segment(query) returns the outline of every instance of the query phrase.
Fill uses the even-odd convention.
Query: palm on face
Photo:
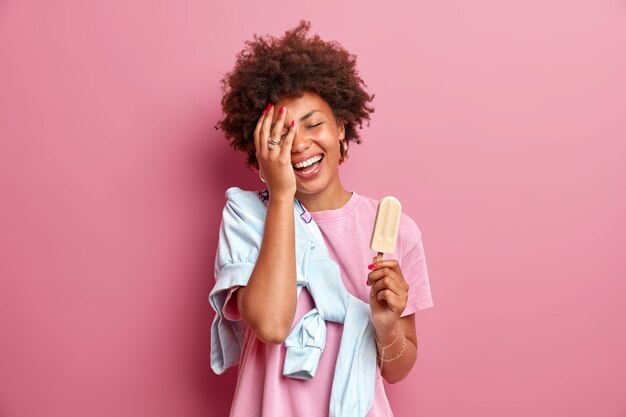
[[[259,119],[256,126],[254,134],[256,156],[262,180],[266,182],[270,191],[280,194],[287,194],[291,196],[295,195],[296,187],[296,180],[291,161],[291,151],[294,135],[295,137],[295,120],[289,126],[289,131],[279,144],[275,144],[271,143],[281,137],[283,128],[285,124],[287,111],[286,107],[281,107],[279,115],[273,128],[271,125],[274,115],[274,106],[268,105]]]

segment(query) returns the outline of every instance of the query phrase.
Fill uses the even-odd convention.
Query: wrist
[[[398,338],[400,331],[399,326],[399,322],[397,321],[393,324],[383,329],[375,328],[376,338],[379,345],[386,346],[393,344]]]
[[[287,192],[270,192],[269,197],[269,205],[283,206],[284,205],[293,206],[295,194]]]
[[[403,357],[406,350],[407,342],[406,335],[400,327],[399,320],[396,323],[395,331],[388,332],[382,337],[392,337],[393,333],[395,333],[395,335],[391,341],[387,340],[380,340],[377,335],[376,339],[379,365],[379,369],[382,375],[384,364],[394,362]],[[398,343],[401,345],[399,352],[397,347]],[[397,340],[401,338],[401,343]],[[389,353],[394,356],[390,357]]]

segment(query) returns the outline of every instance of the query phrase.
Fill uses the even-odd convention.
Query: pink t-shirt
[[[230,417],[273,417],[277,416],[318,417],[328,417],[328,412],[335,364],[339,348],[342,330],[342,324],[327,321],[326,345],[318,365],[315,377],[308,380],[293,379],[282,375],[286,346],[266,344],[257,339],[250,329],[246,329],[239,366],[238,380],[230,413]],[[348,291],[368,304],[370,287],[365,284],[369,271],[367,267],[375,254],[369,247],[371,233],[375,219],[378,201],[353,192],[350,200],[340,209],[315,212],[310,213],[319,227],[324,238],[330,255],[339,265],[342,279]],[[399,261],[404,276],[409,285],[408,303],[402,315],[406,316],[433,306],[420,230],[414,221],[403,212],[395,254],[385,254],[384,259],[395,259]],[[382,377],[377,373],[373,405],[367,417],[393,417],[384,388]],[[307,290],[303,289],[297,303],[294,326],[303,315],[315,307],[312,299]],[[234,294],[235,288],[230,290],[223,312],[226,318],[233,320],[241,320]]]

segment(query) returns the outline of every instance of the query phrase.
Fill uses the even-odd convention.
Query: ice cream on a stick
[[[401,204],[398,199],[392,196],[387,196],[380,200],[378,207],[370,244],[371,249],[377,252],[376,261],[380,261],[383,257],[383,253],[393,253],[395,250],[401,215]]]

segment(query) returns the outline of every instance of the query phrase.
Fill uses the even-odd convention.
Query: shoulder
[[[226,190],[225,195],[227,202],[238,202],[247,203],[245,202],[253,203],[262,202],[268,199],[268,195],[267,190],[257,191],[245,190],[238,187],[231,187]]]
[[[252,197],[259,198],[259,193],[254,191],[246,190],[242,189],[238,187],[231,187],[226,190],[225,195],[227,201],[234,201],[250,199]]]
[[[417,224],[413,219],[413,218],[403,212],[401,218],[399,234],[399,239],[402,243],[404,250],[405,255],[413,249],[418,245],[422,238],[422,233]]]
[[[240,217],[247,217],[255,214],[260,217],[264,217],[266,209],[264,202],[265,195],[261,192],[257,191],[244,190],[238,187],[229,187],[225,193],[226,201],[224,211],[232,211]]]

